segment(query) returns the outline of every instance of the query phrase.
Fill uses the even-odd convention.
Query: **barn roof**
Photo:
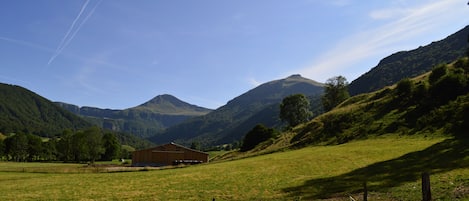
[[[188,150],[199,153],[208,155],[208,153],[193,149],[186,147],[182,145],[177,144],[173,142],[165,144],[164,144],[149,148],[140,150],[136,150],[135,152],[141,151],[150,150],[165,146],[166,145],[172,145]]]

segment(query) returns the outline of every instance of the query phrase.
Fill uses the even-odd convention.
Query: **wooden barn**
[[[135,151],[132,154],[132,166],[163,166],[183,164],[193,164],[204,163],[208,162],[209,158],[207,153],[192,149],[174,143],[170,143],[147,149]]]

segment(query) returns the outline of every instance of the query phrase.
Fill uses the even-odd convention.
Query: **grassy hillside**
[[[403,79],[397,84],[372,93],[358,95],[350,98],[333,110],[318,117],[306,124],[299,127],[294,131],[296,135],[292,138],[291,143],[301,144],[322,143],[340,144],[356,139],[363,139],[368,137],[391,133],[402,135],[444,135],[462,137],[469,137],[467,133],[469,122],[469,61],[467,57],[448,65],[438,65],[433,71],[411,79]]]
[[[467,179],[469,175],[469,158],[464,155],[469,151],[467,147],[454,139],[387,136],[333,146],[316,146],[237,160],[166,170],[113,173],[82,173],[78,174],[50,173],[27,173],[31,164],[1,163],[0,174],[0,200],[7,200],[161,200],[234,200],[314,200],[326,198],[333,200],[348,200],[349,195],[359,199],[363,180],[367,180],[369,189],[369,200],[421,200],[419,176],[422,171],[430,171],[431,175],[434,200],[461,200],[468,199],[469,183]],[[12,172],[10,167],[16,168],[17,172]],[[56,168],[58,164],[50,164]]]

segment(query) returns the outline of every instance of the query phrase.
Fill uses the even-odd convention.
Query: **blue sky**
[[[53,101],[59,101],[85,106],[120,109],[136,106],[160,94],[171,94],[186,102],[214,109],[262,83],[296,74],[321,82],[337,75],[343,75],[350,82],[377,65],[379,60],[397,51],[413,49],[444,38],[469,24],[469,7],[466,0],[242,0],[75,0],[71,1],[55,0],[5,0],[0,2],[0,82],[23,86]]]

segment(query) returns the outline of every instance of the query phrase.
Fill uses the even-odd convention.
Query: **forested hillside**
[[[175,126],[168,128],[164,133],[149,138],[156,143],[163,143],[173,141],[184,144],[190,144],[193,142],[199,142],[205,146],[223,143],[231,143],[234,141],[241,140],[244,135],[257,124],[261,123],[270,127],[280,126],[282,124],[278,117],[279,105],[283,98],[289,95],[300,93],[316,99],[323,91],[323,84],[304,78],[299,75],[293,75],[284,79],[272,81],[261,85],[231,100],[227,104],[208,114],[200,117],[193,118]]]
[[[12,133],[29,133],[41,136],[50,137],[60,135],[64,129],[80,129],[91,126],[90,123],[63,109],[46,99],[26,89],[19,86],[4,84],[0,84],[0,132],[5,134]]]
[[[402,51],[391,55],[381,60],[377,66],[373,68],[368,72],[362,75],[358,78],[352,81],[349,87],[350,94],[353,95],[374,91],[393,84],[406,77],[413,77],[421,74],[430,71],[433,66],[442,63],[449,63],[464,55],[467,51],[468,45],[469,26],[466,27],[442,40],[430,44],[410,51]]]

